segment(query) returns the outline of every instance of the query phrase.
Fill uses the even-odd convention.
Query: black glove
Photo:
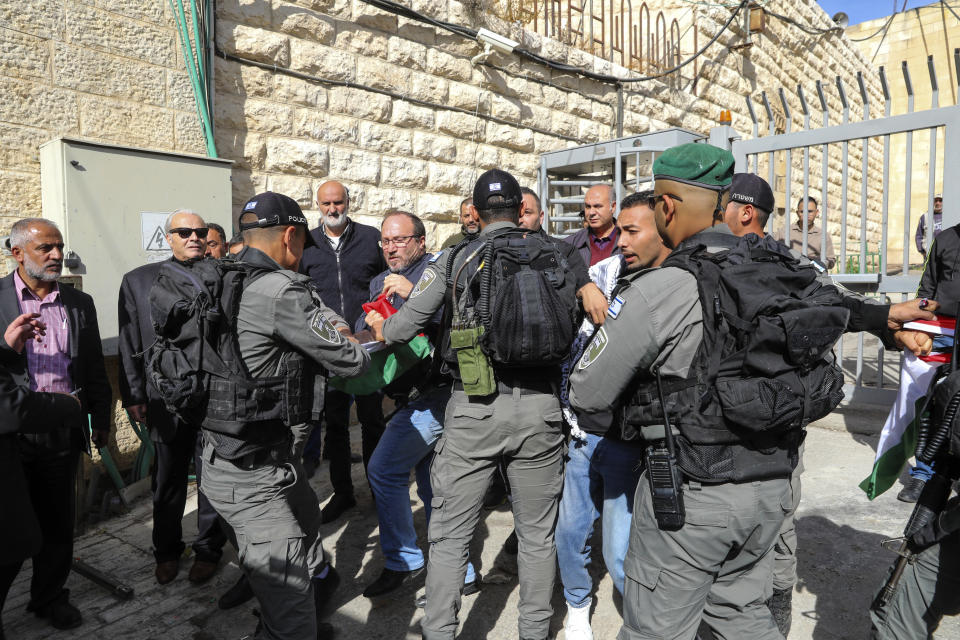
[[[936,544],[951,534],[960,529],[960,496],[955,496],[948,501],[943,510],[939,515],[908,539],[908,548],[914,553],[918,553]]]

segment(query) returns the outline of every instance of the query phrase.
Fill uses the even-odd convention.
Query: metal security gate
[[[915,296],[924,261],[914,246],[914,232],[921,216],[926,216],[925,248],[932,244],[934,194],[943,193],[943,230],[960,222],[960,181],[953,176],[960,164],[960,106],[939,107],[936,73],[931,56],[928,61],[931,95],[930,109],[914,112],[914,88],[906,61],[900,70],[906,95],[906,113],[891,115],[893,103],[885,69],[879,68],[879,82],[884,101],[882,118],[872,118],[869,84],[861,74],[857,76],[862,118],[851,122],[851,106],[843,83],[838,76],[835,87],[825,87],[818,81],[815,88],[822,127],[811,128],[811,108],[801,86],[789,97],[781,87],[776,105],[763,92],[761,102],[769,125],[764,136],[750,96],[746,100],[753,123],[753,140],[740,140],[730,128],[715,128],[710,140],[729,139],[739,171],[752,171],[771,182],[780,210],[770,217],[768,229],[789,244],[791,233],[800,240],[802,253],[815,250],[824,257],[828,235],[838,240],[836,265],[829,271],[835,282],[864,293],[895,302]],[[874,337],[860,334],[840,342],[839,351],[848,381],[848,401],[891,402],[898,382],[899,359],[885,357],[883,346]],[[820,217],[815,223],[823,229],[819,248],[808,245],[810,226],[805,217],[794,226],[796,209],[806,209],[811,196],[819,203]],[[839,98],[841,122],[831,126],[828,103]],[[790,103],[798,104],[803,126],[794,131],[795,116]],[[925,158],[914,158],[923,142],[930,146]]]
[[[544,226],[552,236],[568,235],[580,229],[583,221],[581,215],[586,189],[596,184],[614,185],[616,202],[620,202],[626,194],[653,188],[652,167],[656,154],[676,145],[702,140],[703,135],[685,129],[673,128],[652,133],[627,137],[545,153],[541,157],[539,177],[539,190],[545,215]]]

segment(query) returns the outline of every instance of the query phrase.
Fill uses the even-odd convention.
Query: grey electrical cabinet
[[[57,224],[63,233],[65,246],[64,280],[77,285],[94,298],[105,355],[117,354],[117,305],[122,275],[139,266],[168,258],[171,254],[163,233],[163,223],[170,212],[182,208],[194,210],[206,221],[221,224],[229,236],[232,226],[231,161],[99,144],[61,137],[40,146],[43,216]]]

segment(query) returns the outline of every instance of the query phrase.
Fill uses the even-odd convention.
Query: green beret
[[[687,143],[666,150],[657,157],[653,165],[654,180],[664,179],[676,181],[707,189],[718,191],[728,188],[732,179],[735,161],[731,152],[708,144],[700,143]]]

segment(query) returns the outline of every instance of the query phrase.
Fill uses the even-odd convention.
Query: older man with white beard
[[[350,197],[347,187],[336,181],[327,181],[317,189],[316,201],[321,214],[321,225],[311,230],[316,246],[306,248],[300,264],[300,271],[311,277],[324,303],[353,326],[361,316],[363,303],[367,302],[370,281],[387,267],[379,246],[380,232],[376,228],[358,223],[349,218]],[[324,457],[329,460],[334,495],[322,510],[323,523],[335,521],[346,510],[356,505],[350,469],[349,416],[351,396],[336,390],[328,390],[325,400],[324,419],[327,428],[324,443]],[[357,396],[357,414],[361,424],[363,460],[366,467],[383,431],[382,397],[379,393],[366,396]],[[320,458],[320,429],[315,427],[306,444],[303,454],[304,465],[310,475],[315,470]]]

